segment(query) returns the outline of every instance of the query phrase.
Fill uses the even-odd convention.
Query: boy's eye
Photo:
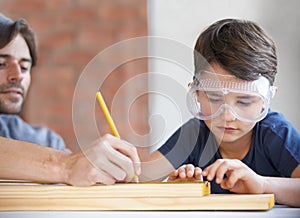
[[[208,100],[212,103],[219,103],[223,102],[223,98],[213,97],[208,96]]]
[[[246,107],[251,105],[251,102],[243,101],[238,101],[237,103],[242,106],[245,106]]]

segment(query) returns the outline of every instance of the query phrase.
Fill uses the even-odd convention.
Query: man
[[[32,142],[37,144],[62,150],[66,150],[64,142],[62,138],[53,132],[45,128],[38,127],[34,127],[24,122],[18,115],[21,111],[30,85],[31,77],[31,68],[36,65],[37,57],[37,50],[34,32],[30,29],[24,20],[20,19],[15,22],[12,21],[0,14],[0,26],[1,30],[0,34],[0,47],[1,49],[0,58],[0,136],[4,137]]]
[[[107,135],[102,138],[97,140],[84,151],[76,153],[70,153],[66,147],[61,137],[48,129],[40,127],[34,127],[24,122],[18,115],[22,111],[22,107],[31,81],[31,69],[36,65],[37,57],[36,39],[33,31],[23,18],[14,22],[0,13],[0,169],[0,179],[18,179],[51,183],[62,183],[79,186],[86,186],[98,183],[112,184],[118,180],[127,181],[132,180],[135,171],[139,173],[139,164],[133,164],[133,162],[139,162],[139,158],[133,146],[120,140],[114,138]],[[110,164],[112,159],[117,165]],[[109,156],[110,152],[114,154]]]

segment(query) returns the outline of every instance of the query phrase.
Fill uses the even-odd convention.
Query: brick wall
[[[69,147],[74,150],[78,149],[77,143],[72,124],[72,100],[75,86],[80,75],[85,67],[93,57],[106,48],[120,41],[134,37],[147,36],[147,0],[51,0],[47,1],[35,0],[0,0],[0,11],[13,19],[23,17],[29,22],[37,34],[39,46],[39,58],[37,67],[32,71],[32,84],[22,116],[30,123],[36,125],[45,125],[62,135]],[[124,96],[123,101],[118,102],[119,111],[115,121],[122,136],[134,143],[140,143],[132,133],[133,129],[139,134],[146,134],[148,130],[147,122],[148,108],[148,100],[147,95],[140,97],[130,108],[129,112],[121,109],[128,107],[126,99],[136,95],[142,90],[147,90],[147,80],[144,80],[136,86],[126,87],[126,91],[122,93]],[[124,83],[142,73],[147,72],[147,59],[140,59],[123,65],[112,71],[101,85],[101,89],[109,107],[116,93]],[[109,128],[101,111],[95,103],[95,115],[98,119],[99,124],[98,128],[101,133],[110,132]],[[80,128],[86,137],[89,137],[89,126],[85,126],[84,115]],[[130,129],[126,121],[128,115],[130,119]]]

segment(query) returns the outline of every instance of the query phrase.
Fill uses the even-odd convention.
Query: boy
[[[274,43],[259,26],[252,22],[232,19],[225,19],[217,22],[208,27],[199,37],[196,43],[194,54],[195,74],[188,97],[188,106],[190,110],[196,117],[186,123],[170,137],[168,141],[153,154],[157,158],[166,158],[176,170],[169,175],[168,181],[176,181],[200,179],[204,176],[207,180],[211,181],[212,193],[274,193],[278,203],[294,206],[300,206],[300,135],[281,114],[273,112],[269,109],[269,102],[277,90],[273,85],[277,69],[277,62],[276,51]]]

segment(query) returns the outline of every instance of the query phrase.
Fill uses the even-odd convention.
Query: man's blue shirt
[[[43,127],[35,127],[25,122],[18,115],[0,114],[0,136],[13,139],[25,141],[52,148],[69,152],[65,145],[64,140],[59,135],[48,129]]]

